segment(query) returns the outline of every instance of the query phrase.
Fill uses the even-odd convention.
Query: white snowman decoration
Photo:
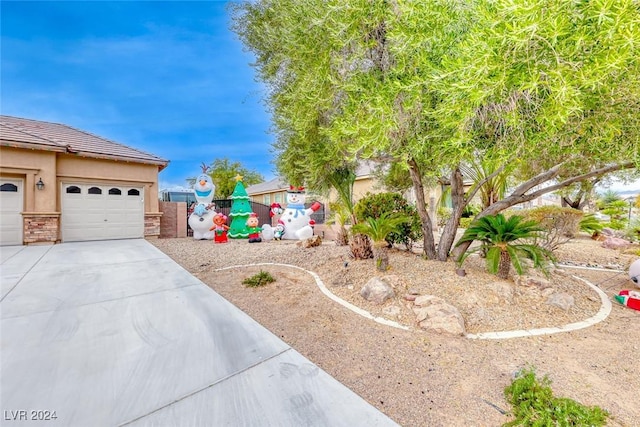
[[[192,229],[194,239],[199,240],[213,240],[216,232],[209,229],[213,226],[213,218],[216,214],[212,202],[215,190],[215,186],[207,173],[208,167],[203,164],[202,169],[202,174],[197,177],[194,188],[195,195],[197,203],[192,214],[189,216],[188,223]]]
[[[304,191],[304,187],[295,188],[292,185],[287,192],[287,205],[277,223],[284,228],[282,239],[293,240],[304,240],[313,236],[313,226],[316,222],[311,219],[311,215],[320,208],[321,204],[317,202],[313,203],[311,207],[305,209],[305,204],[306,196]]]

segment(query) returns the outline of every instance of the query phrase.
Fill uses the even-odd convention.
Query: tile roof
[[[281,178],[277,177],[269,181],[264,182],[247,187],[246,190],[247,194],[254,195],[263,193],[267,193],[279,190],[285,190],[289,189],[289,185],[285,183]]]
[[[29,148],[37,148],[65,152],[82,155],[87,157],[106,158],[144,163],[156,164],[163,168],[167,165],[168,161],[152,154],[141,151],[66,125],[8,116],[0,115],[0,139],[3,145],[25,146]]]

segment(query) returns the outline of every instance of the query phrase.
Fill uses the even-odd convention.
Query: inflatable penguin
[[[210,230],[213,219],[216,213],[212,203],[215,191],[215,187],[210,177],[207,173],[208,167],[203,164],[202,169],[202,173],[197,177],[194,188],[195,196],[197,202],[192,214],[189,216],[188,223],[192,229],[194,239],[199,240],[210,240],[214,239],[215,234],[214,230]]]

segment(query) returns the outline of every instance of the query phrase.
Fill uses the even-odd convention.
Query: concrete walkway
[[[91,426],[388,426],[396,424],[206,286],[144,239],[60,244],[52,246],[0,247],[0,351],[0,424],[10,426],[28,425]]]

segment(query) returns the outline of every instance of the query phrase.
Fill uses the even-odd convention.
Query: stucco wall
[[[41,212],[52,213],[59,212],[56,202],[56,153],[49,151],[41,151],[20,149],[8,147],[2,147],[2,152],[0,158],[0,175],[24,179],[25,204],[24,207],[24,212]],[[41,178],[45,185],[44,190],[36,190],[35,183]]]
[[[109,160],[94,159],[61,153],[58,158],[57,166],[58,170],[58,187],[62,181],[78,181],[95,180],[99,181],[118,182],[125,184],[135,184],[144,186],[145,213],[159,213],[158,198],[158,187],[157,183],[158,171],[158,166],[138,163]]]

